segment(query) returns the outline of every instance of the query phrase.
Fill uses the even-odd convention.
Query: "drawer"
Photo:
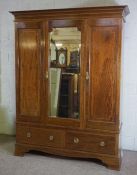
[[[39,146],[43,146],[60,147],[64,147],[65,141],[65,135],[64,131],[60,130],[49,129],[39,128],[35,128],[23,126],[17,126],[16,133],[16,139],[18,143],[25,143]]]
[[[79,150],[89,152],[104,154],[109,154],[113,155],[116,154],[116,141],[115,137],[111,136],[105,136],[97,135],[82,133],[68,132],[66,135],[66,146],[68,149]]]

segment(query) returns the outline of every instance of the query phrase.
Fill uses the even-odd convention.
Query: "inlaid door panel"
[[[41,110],[41,104],[40,106],[41,98],[41,94],[40,90],[41,86],[41,38],[41,32],[40,25],[32,23],[34,24],[30,24],[18,25],[16,30],[17,40],[17,49],[18,55],[16,67],[17,73],[17,89],[18,93],[17,104],[17,115],[19,115],[19,118],[25,121],[36,121],[40,120]]]
[[[112,19],[109,24],[109,18],[107,23],[103,23],[103,19],[100,23],[98,21],[97,23],[90,21],[88,25],[88,35],[89,59],[87,63],[88,65],[88,69],[90,80],[89,78],[87,89],[88,87],[87,94],[88,92],[87,98],[88,96],[89,100],[87,100],[87,116],[86,121],[87,119],[86,127],[88,128],[92,128],[99,129],[103,127],[105,129],[110,129],[111,127],[112,131],[116,126],[116,124],[118,121],[117,103],[116,103],[118,99],[119,89],[117,88],[119,85],[118,75],[116,74],[119,74],[119,51],[118,47],[119,39],[119,33],[118,35],[119,30],[116,24],[117,20],[112,21]]]

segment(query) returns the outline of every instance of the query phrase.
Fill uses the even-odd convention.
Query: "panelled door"
[[[113,19],[105,18],[99,19],[95,19],[89,19],[87,22],[87,47],[89,51],[87,59],[86,73],[89,74],[89,78],[86,83],[86,89],[85,98],[86,103],[85,107],[86,123],[86,128],[98,129],[111,130],[116,130],[118,125],[119,119],[119,103],[118,105],[119,97],[119,86],[120,66],[120,38],[121,40],[120,31],[121,29],[118,27],[122,20],[117,19]]]
[[[41,120],[42,112],[42,107],[41,102],[42,104],[43,89],[42,91],[43,83],[43,71],[42,73],[43,68],[42,68],[44,61],[42,57],[43,56],[42,49],[42,35],[43,37],[42,30],[42,26],[40,23],[32,22],[27,22],[23,23],[17,22],[19,23],[16,23],[16,53],[17,57],[16,55],[16,74],[17,80],[16,85],[17,89],[17,120],[28,121],[33,122],[37,121],[37,122]]]

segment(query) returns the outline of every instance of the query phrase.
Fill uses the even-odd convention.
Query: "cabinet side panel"
[[[40,115],[40,50],[39,46],[40,40],[39,42],[40,37],[40,33],[38,29],[18,29],[19,51],[19,81],[20,89],[19,96],[20,102],[19,100],[20,115],[27,116],[36,116]]]

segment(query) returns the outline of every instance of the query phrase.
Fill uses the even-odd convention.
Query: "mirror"
[[[49,58],[49,98],[50,104],[49,113],[49,117],[52,117],[57,118],[55,117],[64,118],[71,118],[78,119],[80,115],[80,98],[79,94],[80,88],[80,59],[81,37],[80,24],[79,26],[80,22],[78,21],[68,20],[62,21],[64,20],[57,20],[55,21],[50,21],[49,24]]]

